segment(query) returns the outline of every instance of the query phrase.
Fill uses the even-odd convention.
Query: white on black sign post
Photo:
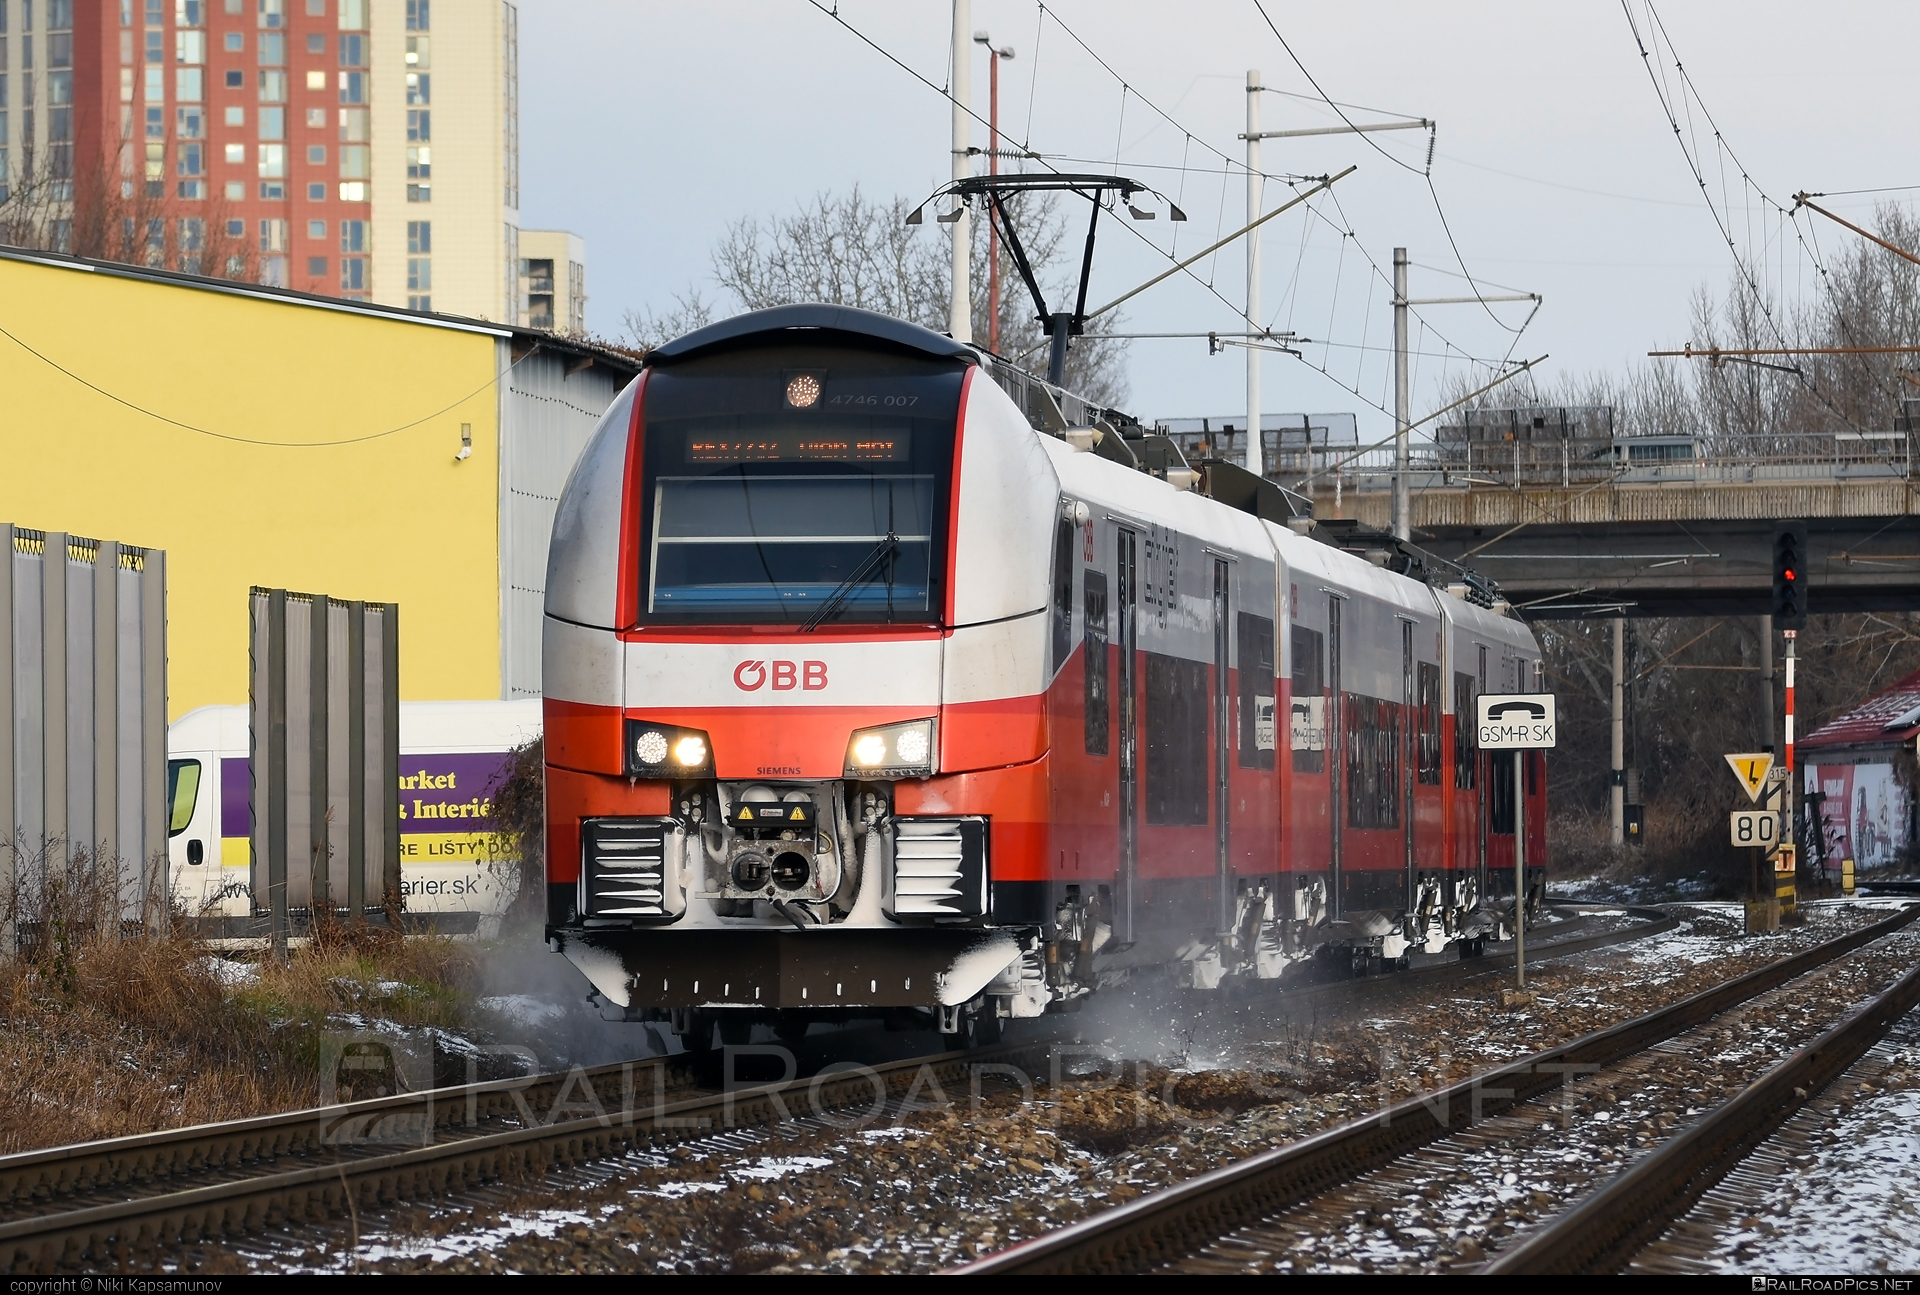
[[[1479,750],[1513,752],[1514,835],[1515,839],[1515,924],[1517,984],[1525,988],[1524,943],[1526,885],[1525,874],[1525,788],[1522,764],[1523,753],[1528,750],[1553,748],[1556,744],[1556,708],[1554,694],[1485,694],[1478,698],[1476,731]]]

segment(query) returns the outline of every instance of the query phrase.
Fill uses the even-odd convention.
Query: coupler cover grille
[[[897,917],[963,918],[981,916],[987,911],[988,879],[988,823],[984,817],[956,818],[902,818],[894,820],[894,865],[893,914]]]
[[[585,820],[582,825],[583,861],[581,891],[582,916],[589,918],[661,918],[679,912],[678,894],[668,894],[667,856],[671,826],[658,820],[610,818]]]

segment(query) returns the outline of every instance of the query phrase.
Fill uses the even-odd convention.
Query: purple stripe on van
[[[399,787],[400,832],[404,834],[493,831],[492,802],[506,776],[511,759],[506,752],[401,756]],[[226,758],[221,761],[220,833],[224,837],[248,837],[251,831],[250,762],[247,758]]]

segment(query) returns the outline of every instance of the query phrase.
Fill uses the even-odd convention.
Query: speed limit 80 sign
[[[1770,848],[1778,843],[1779,815],[1777,811],[1733,811],[1730,818],[1731,843],[1737,847],[1753,847]]]

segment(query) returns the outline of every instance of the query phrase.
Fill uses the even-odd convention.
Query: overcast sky
[[[1687,341],[1689,297],[1703,284],[1724,291],[1735,264],[1681,152],[1620,3],[1266,2],[1266,10],[1320,87],[1361,122],[1401,113],[1438,122],[1432,181],[1462,258],[1485,292],[1538,291],[1546,303],[1516,343],[1526,305],[1426,307],[1414,327],[1416,417],[1433,407],[1443,383],[1486,371],[1447,355],[1446,344],[1479,359],[1550,354],[1545,378],[1643,363],[1645,350]],[[626,308],[663,308],[691,285],[713,295],[708,249],[732,220],[786,213],[823,190],[922,197],[948,175],[950,106],[807,0],[662,4],[645,0],[521,0],[522,224],[573,229],[588,240],[589,326],[613,335]],[[1174,196],[1191,220],[1134,225],[1164,250],[1172,233],[1187,254],[1245,221],[1245,179],[1220,158],[1242,159],[1248,68],[1281,93],[1262,96],[1266,130],[1338,124],[1249,0],[1187,0],[1179,5],[1059,0],[1044,19],[1032,0],[973,0],[973,24],[1017,52],[1002,68],[1001,129],[1063,170],[1117,170]],[[1811,300],[1814,267],[1791,225],[1760,215],[1699,112],[1704,107],[1758,187],[1771,197],[1915,184],[1913,72],[1920,4],[1662,1],[1653,10],[1699,95],[1689,125],[1742,251],[1789,300]],[[1422,176],[1428,135],[1403,132],[1266,142],[1263,170],[1312,176],[1358,166],[1312,217],[1291,211],[1266,226],[1262,296],[1269,324],[1315,339],[1305,358],[1265,359],[1266,411],[1357,411],[1364,432],[1389,428],[1391,319],[1383,280],[1395,245],[1409,247],[1415,298],[1469,292]],[[1145,418],[1243,411],[1243,354],[1209,357],[1204,340],[1133,342],[1130,406]],[[1127,327],[1152,332],[1243,329],[1244,257],[1238,245],[1197,267],[1218,290],[1178,277],[1128,303]],[[839,0],[840,18],[940,87],[947,83],[950,6],[937,0]],[[1092,298],[1106,301],[1169,265],[1165,253],[1104,221]],[[1803,212],[1799,226],[1828,258],[1855,236]],[[1870,216],[1875,197],[1853,194],[1822,203],[1855,220]],[[975,109],[986,116],[985,52],[971,68]],[[1137,93],[1073,42],[1054,14]],[[1646,0],[1632,0],[1634,22],[1649,28]],[[1665,48],[1654,63],[1678,87]],[[1269,208],[1287,191],[1268,183]]]

